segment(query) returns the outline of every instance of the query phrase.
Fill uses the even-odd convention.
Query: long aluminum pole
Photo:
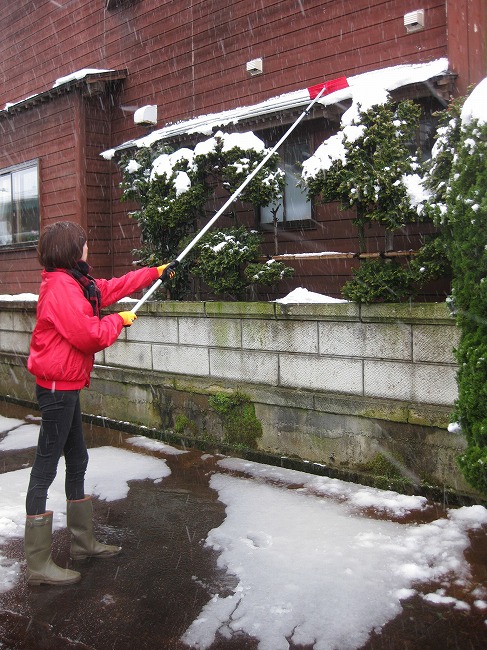
[[[242,192],[267,162],[310,111],[314,105],[322,96],[327,88],[326,82],[323,87],[306,108],[296,120],[256,167],[208,222],[178,256],[175,261],[179,264],[196,244],[206,233],[217,220]],[[165,279],[159,278],[130,311],[136,312],[159,287]]]

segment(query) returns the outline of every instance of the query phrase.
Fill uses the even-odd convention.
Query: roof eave
[[[90,73],[80,79],[74,79],[58,85],[17,102],[10,105],[0,111],[0,118],[6,118],[52,100],[53,99],[79,88],[88,96],[103,94],[109,86],[124,80],[128,75],[128,69],[122,69],[96,73]]]
[[[246,116],[238,120],[226,123],[215,121],[213,130],[224,127],[226,131],[230,132],[258,126],[259,130],[272,128],[276,126],[285,126],[291,123],[298,117],[309,102],[303,100],[290,107],[265,110],[250,117]],[[447,105],[453,93],[453,87],[457,74],[446,72],[427,80],[406,85],[389,92],[394,101],[401,101],[407,99],[419,99],[427,97],[433,97],[443,106]],[[317,103],[305,119],[310,120],[318,118],[328,120],[332,123],[339,123],[342,115],[351,106],[351,98],[326,105]],[[191,129],[192,119],[188,121],[174,124],[176,133],[162,135],[155,141],[170,144],[192,141],[200,138],[203,131],[198,131]],[[143,138],[137,138],[121,144],[114,148],[115,155],[128,150],[137,148],[137,142]],[[188,129],[184,131],[183,124],[188,124]],[[177,124],[181,124],[181,130],[177,129]],[[157,129],[154,133],[158,131],[164,129]],[[173,126],[168,123],[167,127]]]

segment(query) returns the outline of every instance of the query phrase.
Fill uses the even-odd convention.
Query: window
[[[6,246],[22,244],[38,240],[40,225],[38,167],[38,161],[32,161],[21,165],[17,165],[6,170],[0,171],[0,246]]]
[[[131,4],[133,4],[138,0],[106,0],[106,9],[110,10],[125,6],[127,6]]]
[[[309,143],[306,137],[301,136],[287,139],[278,151],[281,158],[281,167],[285,173],[286,183],[283,199],[280,203],[261,208],[261,224],[272,224],[275,213],[278,223],[287,225],[291,222],[302,222],[312,219],[312,209],[311,202],[307,200],[306,195],[298,185],[301,175],[301,163],[310,156]]]

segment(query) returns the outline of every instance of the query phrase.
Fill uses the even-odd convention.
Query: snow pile
[[[411,206],[417,210],[420,215],[424,204],[431,199],[431,193],[424,187],[424,179],[417,174],[412,174],[410,175],[403,175],[402,180],[405,186],[410,202]]]
[[[166,175],[169,179],[173,173],[175,165],[185,160],[190,168],[192,166],[194,157],[194,152],[188,148],[183,147],[170,154],[162,154],[155,159],[152,164],[152,169],[150,179],[152,181],[158,176]],[[141,167],[135,160],[131,160],[127,166],[127,171],[132,172],[136,171]]]
[[[227,470],[241,472],[258,479],[269,480],[290,486],[300,486],[300,491],[321,496],[335,497],[355,508],[372,508],[377,511],[386,512],[391,516],[400,517],[413,511],[423,511],[427,506],[427,499],[421,496],[400,494],[396,492],[382,490],[370,487],[365,488],[361,485],[327,477],[311,475],[298,471],[274,467],[234,458],[226,458],[218,462],[219,466]]]
[[[345,133],[342,131],[330,137],[320,145],[313,155],[303,163],[302,170],[302,176],[305,181],[316,176],[320,170],[328,171],[335,160],[340,160],[344,166],[346,162],[346,151],[344,143],[345,139]]]
[[[6,294],[0,295],[0,301],[38,301],[38,295],[29,293],[22,293],[14,295]]]
[[[349,301],[342,299],[338,299],[325,295],[313,292],[301,287],[300,287],[293,290],[285,297],[275,300],[276,303],[285,304],[309,304],[332,303],[346,303]]]
[[[463,433],[461,425],[459,422],[453,422],[448,425],[448,432],[454,434],[461,434]]]
[[[176,449],[176,448],[161,441],[144,437],[145,436],[135,436],[127,439],[126,442],[131,445],[144,449],[157,452],[161,452],[170,455],[177,455],[189,453],[187,451]]]
[[[0,441],[0,452],[5,451],[31,448],[36,446],[39,433],[39,424],[27,424],[21,420],[16,426],[15,420],[9,424],[10,434]],[[0,427],[2,427],[2,420],[6,420],[6,418],[0,418]]]

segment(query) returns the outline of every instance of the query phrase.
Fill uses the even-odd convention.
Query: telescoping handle
[[[173,265],[179,264],[217,220],[236,199],[294,130],[309,112],[317,101],[324,95],[339,89],[344,88],[348,85],[347,78],[343,77],[338,79],[323,83],[321,89],[319,85],[308,88],[309,96],[313,99],[302,113],[256,167],[201,230],[197,234],[186,247],[168,267],[161,276],[144,295],[134,307],[131,311],[136,312],[157,289],[167,277],[166,271]]]

